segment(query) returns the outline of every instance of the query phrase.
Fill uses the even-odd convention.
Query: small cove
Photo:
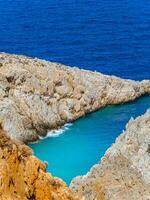
[[[62,178],[68,185],[73,177],[86,174],[93,165],[100,161],[101,158],[110,145],[115,142],[116,137],[122,132],[126,124],[131,117],[136,117],[144,113],[150,106],[150,96],[145,96],[136,100],[136,101],[125,104],[112,106],[108,106],[97,111],[89,114],[81,118],[76,121],[71,125],[65,126],[63,134],[57,135],[57,137],[48,137],[39,141],[39,142],[34,144],[30,144],[30,146],[33,150],[36,156],[43,161],[47,161],[48,165],[47,170],[52,173],[52,175]],[[62,130],[59,131],[62,132]]]

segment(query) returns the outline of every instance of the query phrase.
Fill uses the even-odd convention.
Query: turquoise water
[[[47,170],[51,172],[55,176],[62,178],[68,185],[72,178],[78,175],[84,175],[90,169],[93,164],[97,163],[104,154],[107,149],[115,140],[117,136],[121,133],[125,126],[125,125],[131,117],[135,117],[144,113],[146,109],[150,107],[150,96],[145,96],[133,102],[121,105],[109,106],[98,111],[90,114],[76,121],[70,126],[68,126],[68,129],[66,128],[65,132],[57,137],[50,137],[42,140],[38,143],[30,145],[34,151],[35,155],[39,158],[44,161],[48,161],[48,166]]]

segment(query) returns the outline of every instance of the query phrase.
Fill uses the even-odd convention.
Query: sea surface
[[[91,70],[95,70],[103,73],[137,80],[150,79],[150,2],[146,0],[60,0],[0,0],[0,51],[11,53],[22,54],[33,57],[37,57],[56,62]],[[119,133],[121,133],[126,123],[132,116],[136,116],[142,114],[150,105],[150,97],[144,97],[132,103],[118,106],[109,106],[97,112],[90,114],[85,117],[78,120],[70,126],[64,128],[63,134],[58,137],[53,137],[43,140],[36,144],[32,145],[34,152],[40,159],[48,161],[49,165],[48,169],[55,175],[59,176],[69,183],[72,177],[78,175],[85,174],[94,163],[98,162],[105,151],[115,140]]]
[[[82,68],[100,71],[106,74],[111,74],[127,78],[139,80],[146,78],[150,78],[150,4],[149,0],[60,0],[0,0],[0,51],[27,55],[29,56],[43,58],[49,60],[63,63],[72,66],[78,66]]]

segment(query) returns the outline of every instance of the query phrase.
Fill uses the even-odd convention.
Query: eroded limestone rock
[[[79,194],[84,196],[86,200],[150,200],[150,150],[149,152],[150,144],[150,109],[144,115],[133,120],[132,118],[126,126],[126,130],[116,139],[116,141],[107,151],[99,164],[94,165],[88,173],[84,176],[80,177],[76,177],[71,183],[70,188]]]
[[[7,133],[11,138],[26,142],[37,140],[41,136],[46,136],[47,131],[61,126],[82,116],[87,113],[109,104],[115,104],[122,103],[133,100],[138,97],[146,93],[150,93],[150,80],[139,82],[129,80],[125,80],[112,76],[107,76],[100,73],[92,72],[76,68],[72,68],[59,64],[37,59],[33,59],[22,56],[11,55],[0,52],[0,121]]]

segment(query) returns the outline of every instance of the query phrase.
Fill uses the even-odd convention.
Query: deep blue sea
[[[126,78],[137,79],[150,78],[150,4],[149,0],[60,0],[0,0],[0,51],[29,55],[30,56],[43,58],[49,60],[63,63],[72,66],[77,66],[87,69],[100,71],[107,74],[114,74]]]
[[[150,79],[150,2],[147,0],[60,0],[0,0],[0,51],[25,55],[42,58],[72,66],[78,66],[82,68],[99,71],[106,74],[110,74],[137,80]],[[71,126],[63,134],[58,137],[43,140],[39,143],[32,146],[37,156],[43,160],[46,160],[50,163],[48,168],[54,175],[62,177],[68,184],[73,176],[80,175],[86,173],[93,164],[99,161],[101,157],[110,144],[115,140],[116,136],[120,133],[131,116],[136,116],[144,112],[150,105],[150,97],[145,97],[129,104],[117,106],[110,106],[78,120]]]

